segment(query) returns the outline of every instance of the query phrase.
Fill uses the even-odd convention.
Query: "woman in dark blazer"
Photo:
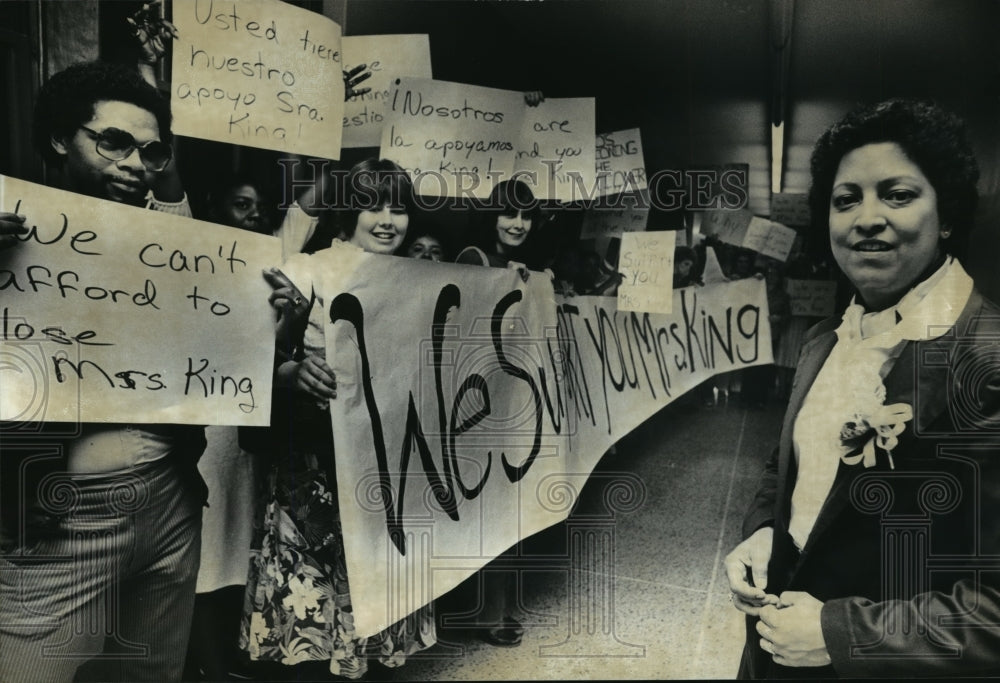
[[[769,461],[743,524],[744,539],[725,560],[734,606],[747,615],[747,637],[740,677],[852,677],[985,675],[1000,672],[1000,309],[979,293],[961,265],[977,199],[978,169],[959,119],[930,104],[895,100],[854,111],[822,135],[813,154],[810,199],[814,224],[826,230],[833,257],[857,293],[844,315],[817,325],[803,346],[779,444]]]

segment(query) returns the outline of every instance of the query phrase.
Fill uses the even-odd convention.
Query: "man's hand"
[[[761,637],[760,646],[767,652],[771,653],[774,661],[784,666],[795,667],[816,667],[831,664],[823,635],[820,614],[824,604],[808,593],[788,591],[781,594],[778,605],[766,605],[759,610],[760,620],[757,624],[757,630]]]
[[[166,53],[167,47],[172,39],[176,39],[179,35],[175,25],[161,17],[159,11],[160,0],[156,1],[144,4],[141,9],[127,19],[140,50],[139,59],[141,63],[152,65],[158,63]]]
[[[14,246],[20,242],[16,236],[25,234],[29,231],[25,224],[25,216],[17,214],[5,212],[0,212],[0,249],[5,249]]]
[[[368,93],[371,89],[369,87],[357,89],[356,86],[371,77],[371,72],[366,70],[367,64],[361,64],[348,71],[343,71],[343,75],[345,92],[345,101],[358,96]]]
[[[272,307],[283,314],[283,317],[298,318],[305,314],[310,306],[310,299],[303,294],[279,268],[273,268],[263,271],[263,276],[273,290],[269,296],[268,300]]]

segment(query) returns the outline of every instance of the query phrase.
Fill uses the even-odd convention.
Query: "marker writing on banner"
[[[455,449],[455,438],[472,429],[491,413],[489,388],[485,378],[477,373],[470,373],[464,378],[452,399],[450,413],[447,408],[442,384],[443,336],[448,310],[461,306],[461,294],[457,286],[449,283],[440,291],[431,321],[432,352],[441,443],[441,468],[435,465],[411,391],[408,397],[408,409],[396,488],[390,470],[382,419],[372,387],[372,367],[365,338],[364,312],[360,301],[352,294],[340,294],[331,302],[329,311],[331,323],[346,322],[355,329],[358,353],[361,361],[361,384],[372,431],[373,446],[381,484],[379,488],[384,510],[387,533],[400,554],[406,555],[406,540],[403,528],[406,484],[412,448],[415,444],[422,471],[441,510],[454,520],[459,521],[456,487],[464,499],[473,499],[480,494],[491,472],[492,452],[488,453],[483,475],[478,482],[468,484],[462,480]],[[516,289],[501,298],[493,309],[491,336],[495,361],[504,374],[524,383],[532,395],[535,422],[533,441],[528,455],[517,465],[502,451],[499,456],[506,478],[512,483],[521,480],[530,469],[540,449],[542,424],[542,401],[538,386],[529,372],[510,361],[505,352],[500,332],[506,310],[521,300],[522,293]],[[478,395],[478,404],[469,405],[474,395]],[[466,415],[459,424],[458,415]]]
[[[609,311],[603,307],[594,307],[594,325],[588,318],[583,321],[602,366],[602,388],[606,409],[608,432],[611,433],[611,419],[608,392],[608,382],[616,393],[643,388],[655,399],[658,385],[667,396],[671,396],[671,371],[694,374],[700,367],[713,370],[724,360],[731,364],[747,364],[756,362],[759,356],[761,311],[759,306],[747,303],[736,310],[731,305],[724,308],[720,317],[708,312],[699,303],[697,289],[678,289],[681,303],[681,321],[655,326],[648,313]],[[642,371],[640,378],[638,360]],[[651,378],[650,369],[655,371]]]

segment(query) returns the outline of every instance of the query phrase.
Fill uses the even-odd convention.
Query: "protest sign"
[[[819,317],[828,317],[833,315],[835,306],[836,281],[786,279],[786,290],[789,295],[792,315]]]
[[[514,172],[528,173],[536,197],[570,201],[578,199],[594,185],[595,149],[590,143],[594,128],[595,102],[593,98],[568,98],[564,99],[548,99],[535,106],[525,108],[521,134],[515,150]]]
[[[595,155],[596,165],[597,196],[641,190],[647,188],[647,182],[644,158],[642,148],[640,130],[636,128],[615,132],[596,135]]]
[[[743,209],[739,210],[711,210],[703,212],[700,230],[704,236],[713,236],[725,243],[742,246],[753,215],[749,210]]]
[[[803,227],[810,225],[810,211],[808,203],[808,195],[804,193],[774,193],[771,197],[771,220],[788,226]]]
[[[369,87],[370,92],[350,98],[344,106],[342,147],[346,148],[375,147],[380,145],[385,105],[391,93],[395,79],[404,76],[432,78],[429,38],[426,34],[402,35],[345,36],[342,40],[345,70],[349,71],[354,67],[364,63],[372,76],[358,87]]]
[[[16,246],[0,251],[0,355],[0,419],[7,421],[171,423],[266,426],[270,416],[274,316],[267,302],[270,289],[261,276],[262,269],[280,263],[281,247],[276,238],[80,195],[0,176],[0,210],[24,214],[29,231]]]
[[[571,198],[576,186],[590,187],[593,183],[593,169],[586,162],[594,124],[594,99],[548,100],[533,108],[525,105],[523,93],[427,79],[403,78],[397,80],[387,104],[381,142],[381,156],[395,161],[413,175],[415,189],[420,195],[487,198],[495,183],[517,176],[531,186],[537,198]]]
[[[626,232],[641,232],[646,230],[650,204],[647,191],[622,195],[622,199],[615,207],[595,206],[584,211],[581,229],[581,239],[588,239],[595,238],[599,239],[620,236]]]
[[[671,313],[673,297],[673,261],[676,233],[672,231],[655,231],[657,232],[627,233],[622,236],[619,264],[619,269],[624,278],[618,289],[618,309],[622,311],[638,311],[656,313]]]
[[[330,403],[335,445],[339,503],[356,633],[362,637],[375,633],[450,590],[516,542],[568,517],[581,485],[610,446],[665,405],[716,373],[771,362],[771,344],[764,282],[754,279],[675,291],[671,316],[619,311],[614,297],[555,298],[548,278],[535,273],[524,283],[516,271],[348,254],[342,267],[344,290],[322,293],[328,311],[327,358],[337,377],[338,397]],[[399,296],[399,281],[407,282],[406,296]]]
[[[766,256],[782,261],[787,259],[795,240],[797,233],[792,229],[769,220],[754,216],[749,223],[742,245],[744,247],[758,252]]]
[[[267,149],[338,159],[340,155],[344,110],[344,91],[340,27],[330,18],[275,0],[173,0],[173,21],[180,33],[173,48],[171,98],[174,134]]]
[[[703,213],[700,231],[707,236],[713,236],[723,242],[744,248],[753,250],[772,258],[783,261],[787,259],[795,240],[797,233],[792,229],[769,220],[754,215],[747,209],[737,211],[723,210],[711,210]]]
[[[387,106],[381,141],[381,157],[393,160],[412,174],[416,192],[430,196],[488,196],[493,184],[493,174],[512,174],[514,151],[519,142],[524,105],[522,93],[426,79],[401,78],[396,81]]]

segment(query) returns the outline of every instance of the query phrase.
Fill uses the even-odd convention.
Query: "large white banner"
[[[0,419],[13,422],[36,421],[168,423],[265,426],[269,421],[274,340],[274,316],[266,300],[270,290],[260,273],[281,260],[279,239],[98,199],[0,176],[0,210],[25,215],[29,232],[20,238],[22,243],[0,251]]]
[[[587,476],[610,446],[665,405],[715,373],[772,361],[764,282],[753,279],[676,291],[670,316],[618,311],[615,297],[555,298],[548,278],[535,272],[525,284],[515,271],[352,254],[344,292],[326,292],[328,359],[337,376],[338,397],[331,402],[339,498],[356,630],[370,636],[451,589],[519,540],[566,518],[576,497],[575,483]]]
[[[173,47],[171,95],[174,134],[339,160],[344,112],[343,64],[340,26],[326,17],[276,0],[173,0],[173,21],[180,35]]]

